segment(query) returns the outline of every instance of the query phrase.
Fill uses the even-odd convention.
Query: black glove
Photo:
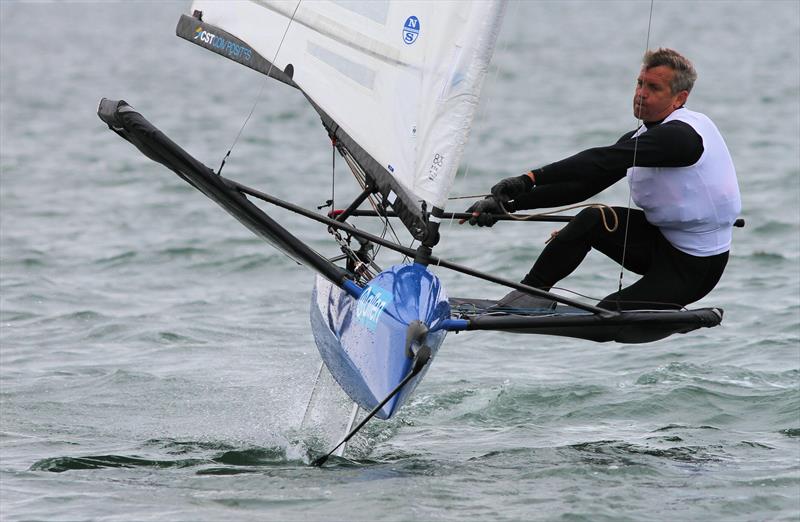
[[[503,179],[491,188],[491,195],[501,203],[505,203],[516,198],[519,195],[531,191],[534,185],[533,182],[527,174],[516,176]]]
[[[467,213],[476,214],[469,218],[469,224],[473,226],[486,227],[491,227],[498,221],[497,216],[504,213],[502,209],[495,198],[490,196],[471,205],[466,211]]]

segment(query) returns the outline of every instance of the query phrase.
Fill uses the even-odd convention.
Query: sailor
[[[685,105],[697,76],[692,63],[674,50],[661,48],[645,52],[633,101],[634,116],[643,122],[639,128],[624,135],[613,145],[589,149],[562,160],[501,181],[492,187],[490,196],[472,205],[466,212],[472,213],[471,225],[492,226],[496,220],[494,215],[528,209],[560,206],[578,203],[602,191],[627,176],[633,201],[642,210],[613,207],[620,222],[615,230],[608,209],[585,208],[562,230],[554,234],[522,283],[546,291],[575,270],[593,247],[643,278],[631,285],[604,298],[598,306],[615,310],[680,308],[707,295],[719,281],[728,260],[733,224],[741,210],[741,200],[733,162],[719,130],[706,115],[687,109]],[[538,307],[542,299],[514,290],[497,304],[512,307]]]

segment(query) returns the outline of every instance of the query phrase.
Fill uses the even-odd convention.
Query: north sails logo
[[[356,316],[357,320],[366,326],[369,331],[374,332],[378,323],[378,319],[388,304],[392,302],[393,298],[392,294],[384,289],[377,286],[367,286],[359,298],[356,310]]]
[[[245,61],[250,61],[252,54],[252,50],[246,46],[240,45],[232,41],[203,29],[199,25],[194,32],[193,40],[199,40],[223,54],[236,59],[242,59]]]
[[[419,35],[420,29],[420,24],[419,19],[415,16],[411,16],[407,18],[404,24],[403,31],[403,40],[405,44],[410,45],[414,43]]]

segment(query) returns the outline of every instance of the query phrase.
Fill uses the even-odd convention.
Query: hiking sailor
[[[628,178],[632,199],[643,210],[614,207],[620,224],[610,233],[599,208],[586,208],[553,237],[521,283],[547,291],[575,270],[592,247],[643,277],[631,285],[604,298],[598,306],[614,310],[679,308],[706,296],[719,281],[728,260],[733,225],[742,207],[733,161],[720,132],[707,116],[684,107],[697,75],[691,62],[674,50],[663,48],[645,53],[634,96],[634,115],[644,123],[637,130],[626,133],[613,145],[589,149],[562,160],[501,181],[492,187],[490,196],[467,209],[472,215],[470,225],[492,226],[496,220],[491,214],[578,203],[602,191],[624,177]],[[542,306],[542,299],[515,290],[501,300],[498,305],[518,308]]]

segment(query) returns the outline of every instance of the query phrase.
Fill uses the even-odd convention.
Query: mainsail
[[[223,1],[195,0],[192,6],[194,17],[183,16],[176,32],[181,37],[299,88],[321,115],[331,137],[343,143],[375,189],[396,212],[418,240],[426,234],[424,210],[444,209],[469,132],[504,13],[505,0],[471,1],[285,1],[265,0]]]
[[[336,446],[341,447],[373,417],[390,418],[414,390],[449,332],[484,330],[571,336],[598,341],[645,342],[721,323],[721,309],[673,311],[649,310],[614,312],[433,257],[443,211],[468,135],[504,11],[504,0],[450,1],[223,1],[195,0],[192,16],[182,15],[176,30],[177,35],[300,90],[317,112],[340,154],[344,157],[365,190],[344,211],[323,215],[226,178],[192,157],[124,101],[102,99],[97,114],[115,132],[205,194],[259,236],[319,274],[312,295],[311,324],[319,351],[332,377],[360,408],[369,412]],[[562,303],[541,309],[509,309],[487,299],[449,299],[431,264]],[[344,255],[327,260],[254,204],[251,197],[322,223],[335,234]],[[345,220],[369,197],[384,220],[396,214],[420,244],[414,249],[355,227]],[[369,245],[378,245],[414,258],[414,262],[378,269]],[[358,252],[350,246],[353,238],[359,240]],[[335,449],[314,462],[320,465]]]

